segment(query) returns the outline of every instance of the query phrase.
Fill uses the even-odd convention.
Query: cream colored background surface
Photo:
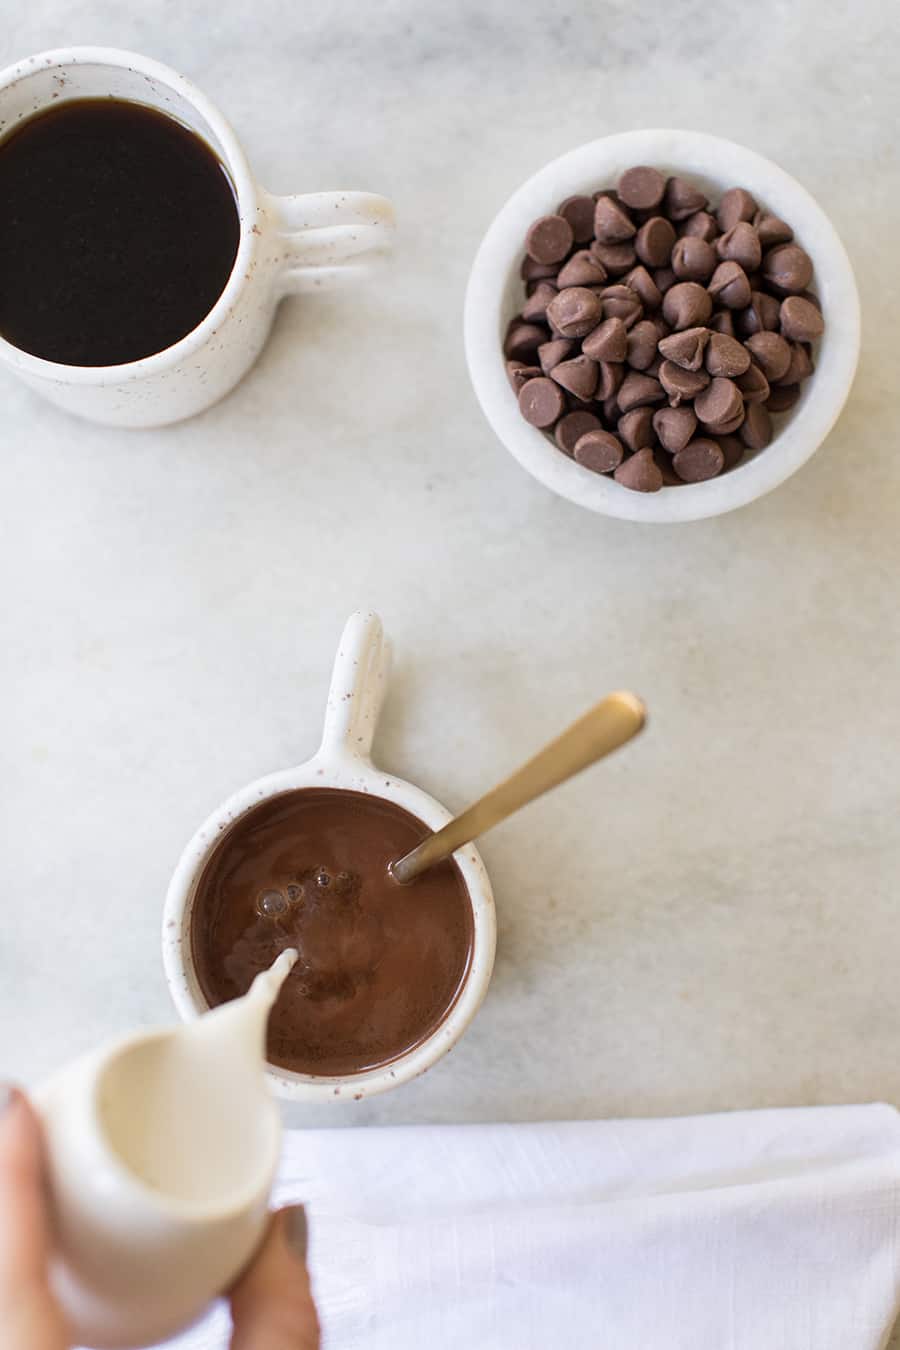
[[[349,186],[391,195],[402,222],[394,270],[358,292],[286,304],[263,360],[236,394],[209,414],[173,430],[127,434],[74,423],[11,382],[2,384],[2,937],[0,941],[1,1072],[31,1083],[68,1057],[119,1030],[172,1018],[159,960],[158,921],[169,872],[196,823],[229,791],[254,776],[306,757],[317,744],[332,652],[349,610],[377,607],[395,641],[396,669],[378,750],[382,762],[458,808],[612,686],[633,685],[650,703],[652,724],[641,744],[502,827],[483,844],[500,907],[501,949],[489,1002],[459,1049],[420,1083],[358,1109],[290,1113],[291,1123],[373,1123],[655,1114],[900,1097],[898,654],[897,244],[898,28],[891,3],[579,4],[564,14],[535,4],[313,3],[190,6],[33,0],[0,35],[0,60],[79,40],[140,48],[190,74],[231,117],[263,182],[278,192]],[[468,265],[487,222],[512,189],[545,160],[602,132],[665,123],[720,132],[774,157],[820,198],[856,263],[864,309],[864,357],[852,401],[824,450],[778,493],[730,517],[681,527],[639,527],[596,518],[551,496],[522,473],[485,428],[464,372],[459,318]]]

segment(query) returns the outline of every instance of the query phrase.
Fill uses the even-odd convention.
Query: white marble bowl
[[[546,165],[515,192],[491,223],[474,261],[465,298],[465,345],[471,379],[485,415],[503,444],[525,469],[551,490],[581,506],[609,516],[647,522],[687,521],[722,514],[762,496],[790,477],[822,444],[848,397],[857,365],[860,342],[859,299],[851,265],[835,229],[812,196],[776,164],[737,144],[707,134],[673,130],[639,130],[599,139],[571,151]],[[502,345],[508,322],[520,309],[524,293],[519,273],[527,227],[536,218],[553,211],[566,196],[614,186],[622,171],[638,163],[686,175],[715,200],[727,187],[745,186],[766,209],[789,222],[815,264],[814,288],[820,297],[827,327],[816,356],[816,370],[792,411],[776,419],[776,434],[769,447],[748,457],[736,468],[708,482],[665,487],[653,494],[637,493],[584,468],[558,450],[549,437],[523,420],[506,375]]]

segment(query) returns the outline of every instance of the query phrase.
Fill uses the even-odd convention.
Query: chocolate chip
[[[705,281],[712,275],[717,263],[716,253],[711,244],[698,237],[688,236],[679,239],[672,250],[671,259],[672,267],[677,277],[682,280]]]
[[[618,420],[617,429],[620,438],[632,452],[655,444],[656,438],[653,426],[653,410],[647,405],[634,408],[622,415]]]
[[[667,180],[664,197],[664,209],[667,216],[674,221],[681,221],[703,210],[707,204],[708,198],[691,183],[677,176],[672,176]]]
[[[741,188],[733,188],[722,194],[716,214],[719,227],[725,233],[740,221],[752,221],[758,209],[757,204],[749,192]]]
[[[565,399],[561,390],[553,380],[545,377],[538,377],[527,381],[522,387],[519,393],[519,406],[523,416],[530,424],[540,428],[546,428],[555,423],[565,410]]]
[[[782,386],[772,389],[766,405],[769,411],[774,414],[785,412],[794,406],[800,397],[801,389],[797,384],[793,386]]]
[[[530,361],[535,355],[539,346],[547,340],[548,335],[546,328],[533,324],[525,323],[515,318],[509,326],[504,345],[504,354],[511,359]]]
[[[541,264],[526,255],[520,266],[520,275],[524,281],[540,280],[555,277],[559,267],[559,263],[547,264]]]
[[[629,242],[607,244],[595,240],[590,247],[592,255],[602,264],[610,276],[620,276],[634,267],[637,260],[636,252],[633,244]]]
[[[623,460],[624,452],[623,446],[616,436],[604,429],[589,431],[579,438],[574,449],[574,459],[584,467],[596,473],[609,473],[616,469]]]
[[[746,409],[746,414],[740,429],[740,438],[749,449],[760,450],[768,446],[772,438],[772,427],[770,415],[763,403],[752,403]]]
[[[719,229],[716,221],[710,213],[704,210],[700,210],[685,220],[681,227],[681,237],[697,237],[708,243],[711,243],[718,237]]]
[[[598,364],[583,354],[559,363],[552,368],[551,377],[554,381],[576,397],[585,402],[593,398],[597,387],[599,376]]]
[[[731,309],[744,309],[750,304],[751,290],[750,283],[746,274],[739,264],[733,261],[726,261],[719,264],[710,280],[708,289],[711,297]]]
[[[530,226],[526,235],[526,252],[536,263],[549,264],[561,261],[572,247],[574,240],[572,228],[568,221],[559,215],[548,215],[537,220]]]
[[[566,337],[580,337],[586,335],[599,323],[602,316],[601,301],[593,291],[584,287],[572,286],[560,291],[547,306],[547,316],[558,333]]]
[[[675,333],[659,341],[659,352],[664,358],[689,371],[697,371],[702,367],[706,347],[710,339],[709,329],[702,327],[696,327]]]
[[[744,345],[734,338],[715,332],[710,336],[705,355],[705,366],[711,376],[733,378],[742,374],[750,367],[751,355]]]
[[[616,395],[612,394],[610,397],[603,400],[602,405],[603,416],[608,427],[616,424],[621,413],[617,400]],[[621,372],[623,367],[618,367]]]
[[[560,338],[542,343],[538,349],[537,354],[541,369],[545,375],[549,375],[554,366],[567,359],[575,348],[575,343],[571,340]]]
[[[529,365],[517,360],[513,360],[506,363],[507,376],[512,389],[517,396],[523,384],[529,380],[540,376],[542,372],[540,368]]]
[[[785,374],[776,383],[780,385],[791,385],[801,383],[813,374],[814,366],[810,355],[806,347],[797,342],[791,342],[791,362]]]
[[[630,331],[628,336],[627,359],[632,368],[643,372],[652,364],[657,352],[658,332],[655,324],[651,321],[646,319],[637,323]]]
[[[669,452],[673,454],[683,449],[693,437],[697,426],[697,419],[691,407],[687,406],[658,408],[653,414],[653,427],[663,447]]]
[[[770,384],[782,378],[787,372],[791,359],[791,350],[787,342],[778,334],[766,331],[754,334],[747,338],[745,345]]]
[[[617,317],[621,319],[626,328],[632,327],[643,315],[643,307],[639,297],[627,285],[618,284],[603,289],[601,300],[603,318]]]
[[[671,223],[662,216],[653,216],[639,228],[635,241],[635,250],[639,259],[648,267],[661,267],[668,264],[676,239],[675,230]]]
[[[714,312],[707,325],[711,330],[729,337],[735,337],[735,326],[732,311],[724,308]]]
[[[602,321],[584,340],[582,347],[583,352],[594,360],[605,362],[621,362],[626,359],[628,344],[628,332],[620,317],[610,317]]]
[[[557,287],[546,281],[537,282],[534,290],[526,300],[522,310],[522,320],[531,323],[540,323],[546,320],[547,306],[557,293]]]
[[[579,410],[568,413],[561,417],[554,429],[554,438],[558,447],[566,454],[573,456],[576,443],[587,432],[601,429],[600,419],[593,413]]]
[[[800,293],[801,297],[808,302],[821,311],[821,302],[819,297],[811,291],[807,290]]]
[[[716,438],[726,435],[730,435],[738,431],[745,417],[745,411],[743,407],[730,417],[720,422],[704,424],[703,431],[708,435]]]
[[[634,237],[637,228],[629,215],[618,202],[607,196],[600,196],[596,201],[594,215],[594,233],[596,240],[604,244],[619,243]]]
[[[740,462],[744,456],[745,448],[739,437],[732,435],[725,435],[717,438],[717,442],[723,453],[724,459],[723,472],[726,472]]]
[[[634,166],[621,175],[617,187],[618,197],[629,208],[639,210],[649,210],[658,206],[662,200],[665,192],[666,182],[662,174],[654,168],[647,166]]]
[[[712,378],[709,385],[696,396],[694,403],[694,410],[699,420],[706,424],[713,425],[730,423],[734,417],[743,410],[743,400],[740,390],[732,380],[721,377]]]
[[[592,286],[603,285],[607,279],[607,271],[601,262],[588,249],[577,251],[562,267],[556,279],[557,288],[563,288],[573,286]]]
[[[752,290],[750,305],[737,316],[737,324],[740,332],[747,336],[762,331],[777,331],[780,319],[780,303],[777,298],[758,290]]]
[[[599,400],[604,402],[608,400],[615,399],[625,378],[626,368],[622,363],[604,362],[599,362],[599,384],[595,396]],[[618,417],[620,411],[617,406],[615,417]]]
[[[652,492],[659,491],[663,484],[662,473],[655,461],[652,449],[645,448],[638,451],[627,459],[615,470],[614,477],[616,482],[632,490],[644,492]]]
[[[582,195],[573,195],[564,200],[557,209],[557,214],[565,219],[572,229],[574,241],[580,243],[588,241],[593,237],[594,229],[594,216],[595,204],[592,196]]]
[[[651,275],[643,265],[638,265],[623,277],[624,284],[630,287],[639,297],[645,310],[654,310],[659,308],[662,302],[662,294]]]
[[[759,237],[753,226],[745,220],[740,220],[716,240],[716,251],[720,259],[736,261],[748,272],[754,272],[759,268],[762,257],[762,249]]]
[[[664,486],[681,486],[681,481],[674,472],[672,465],[672,456],[661,448],[657,447],[653,452],[655,462],[660,470]]]
[[[724,454],[719,444],[713,438],[701,437],[694,440],[673,456],[673,467],[675,472],[683,482],[698,482],[705,481],[718,475],[724,467]]]
[[[789,225],[778,217],[760,210],[753,217],[753,223],[763,248],[769,248],[778,244],[794,241],[793,231]]]
[[[710,296],[702,286],[693,282],[680,282],[665,293],[663,301],[663,316],[673,329],[682,330],[705,325],[712,312],[712,302]]]
[[[665,267],[655,271],[653,275],[653,281],[663,297],[671,287],[675,285],[677,281],[676,275],[671,267]]]
[[[663,401],[665,394],[659,380],[638,371],[629,371],[618,391],[617,399],[621,412],[625,413],[636,407]]]
[[[784,336],[800,342],[812,342],[824,333],[824,322],[820,312],[814,305],[797,295],[785,298],[780,309],[781,332]]]
[[[812,279],[813,267],[810,256],[794,242],[774,247],[765,254],[762,267],[763,274],[771,287],[782,294],[805,292]]]
[[[735,381],[742,394],[745,404],[757,402],[763,402],[769,397],[770,391],[769,383],[760,367],[752,361],[745,373],[737,377]]]
[[[705,370],[689,371],[669,360],[664,360],[660,367],[658,377],[672,407],[678,407],[683,400],[693,398],[709,385],[710,377]]]

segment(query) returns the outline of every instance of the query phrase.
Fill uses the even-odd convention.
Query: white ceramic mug
[[[191,913],[199,879],[213,852],[234,824],[262,801],[299,788],[336,788],[371,794],[397,804],[435,831],[451,820],[451,813],[423,790],[374,766],[370,752],[387,681],[388,654],[380,619],[374,614],[356,613],[347,622],[335,660],[321,745],[315,756],[303,765],[261,778],[232,795],[205,821],[184,850],[168,889],[163,921],[163,957],[169,989],[180,1013],[186,1020],[202,1014],[208,1006],[196,977],[191,952]],[[426,1039],[390,1063],[356,1074],[333,1077],[300,1074],[269,1065],[272,1089],[283,1098],[311,1101],[361,1099],[400,1085],[427,1070],[456,1043],[474,1017],[488,989],[495,954],[496,920],[491,886],[481,858],[472,844],[453,854],[467,889],[473,912],[473,943],[469,968],[457,998],[447,1016]]]
[[[0,73],[0,134],[9,134],[21,121],[70,99],[108,97],[139,102],[170,115],[202,138],[222,162],[233,185],[241,229],[234,266],[221,296],[202,322],[174,345],[142,359],[115,366],[95,367],[69,366],[35,357],[0,338],[0,362],[53,402],[75,414],[99,422],[129,427],[162,425],[188,417],[214,404],[242,378],[262,350],[281,297],[359,278],[391,243],[394,215],[389,201],[370,193],[334,192],[278,198],[256,184],[238,140],[224,117],[187,79],[157,62],[131,52],[95,47],[74,47],[45,52],[22,61]]]

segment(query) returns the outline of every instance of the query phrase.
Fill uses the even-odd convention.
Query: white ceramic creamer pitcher
[[[254,984],[248,994],[185,1026],[131,1036],[79,1059],[38,1090],[34,1097],[44,1123],[56,1237],[51,1282],[78,1342],[101,1349],[152,1345],[189,1325],[238,1276],[262,1237],[280,1147],[281,1119],[265,1082],[263,1059],[267,1016],[296,953],[286,952]]]

